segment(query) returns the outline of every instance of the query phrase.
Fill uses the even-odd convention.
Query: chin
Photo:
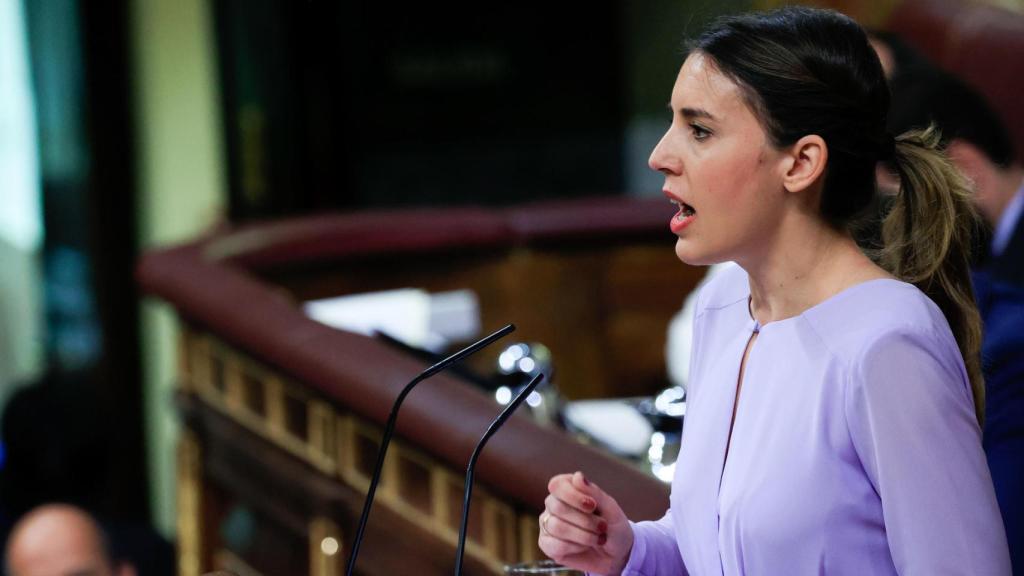
[[[691,241],[685,241],[681,238],[677,238],[675,246],[675,252],[679,260],[686,264],[693,266],[705,266],[714,264],[725,260],[716,257],[701,250]]]

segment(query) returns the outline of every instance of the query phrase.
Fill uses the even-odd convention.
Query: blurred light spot
[[[534,391],[527,397],[527,402],[530,406],[535,408],[540,406],[543,400],[542,396],[538,392]]]
[[[650,442],[652,446],[663,447],[665,444],[665,435],[661,432],[654,432],[651,437]]]
[[[500,386],[495,392],[495,398],[498,403],[502,405],[507,405],[510,401],[512,397],[512,393],[510,389],[506,386]]]
[[[330,537],[325,537],[321,542],[321,550],[325,555],[329,556],[333,556],[338,553],[340,547],[339,543],[336,538]]]
[[[530,357],[524,357],[519,360],[518,365],[519,369],[523,372],[528,373],[532,372],[536,368],[536,363],[534,359]]]
[[[652,467],[652,471],[659,480],[668,483],[672,481],[674,474],[675,463],[667,465],[658,464]]]

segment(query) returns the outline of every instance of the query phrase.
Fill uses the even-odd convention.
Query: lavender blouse
[[[856,285],[792,318],[758,326],[748,312],[749,285],[746,273],[738,267],[713,280],[699,295],[685,427],[668,512],[659,521],[634,523],[635,542],[624,575],[926,575],[953,574],[999,576],[1011,574],[1006,540],[982,446],[969,383],[958,348],[941,310],[914,286],[894,280],[875,280]],[[739,367],[748,340],[754,331],[760,332],[749,354],[726,460]]]

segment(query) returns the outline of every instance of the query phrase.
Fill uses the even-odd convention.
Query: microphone
[[[384,460],[394,429],[400,407],[408,393],[420,382],[431,377],[455,363],[473,354],[515,330],[515,325],[509,324],[504,327],[463,349],[447,357],[426,369],[407,384],[399,394],[394,402],[384,430],[378,455],[359,523],[356,532],[346,572],[346,576],[352,576],[377,486],[380,480]]]
[[[504,409],[491,424],[487,429],[472,453],[466,472],[462,518],[459,532],[455,572],[455,576],[461,576],[463,561],[468,519],[470,509],[474,470],[476,462],[484,446],[487,442],[508,419],[511,415],[539,384],[545,375],[539,372],[517,395]]]

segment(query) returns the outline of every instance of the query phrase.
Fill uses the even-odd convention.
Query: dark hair
[[[982,95],[957,78],[939,69],[910,70],[894,78],[891,86],[892,100],[888,126],[892,132],[901,132],[934,124],[941,131],[943,145],[954,139],[961,139],[975,146],[995,164],[1005,168],[1014,162],[1014,150],[1012,141],[1002,119],[990,106]]]
[[[879,59],[863,30],[855,21],[834,11],[799,7],[789,7],[771,11],[722,18],[688,47],[708,57],[719,71],[734,81],[775,147],[791,145],[802,137],[814,133],[823,139],[829,149],[820,209],[823,219],[838,230],[848,231],[872,202],[876,190],[875,169],[879,160],[891,160],[900,178],[900,190],[882,226],[882,249],[874,258],[891,274],[920,288],[941,308],[959,345],[970,379],[979,423],[983,421],[984,385],[980,367],[981,322],[974,301],[968,265],[971,242],[970,237],[976,221],[966,181],[940,152],[937,132],[931,129],[903,134],[893,140],[886,129],[890,95]]]

